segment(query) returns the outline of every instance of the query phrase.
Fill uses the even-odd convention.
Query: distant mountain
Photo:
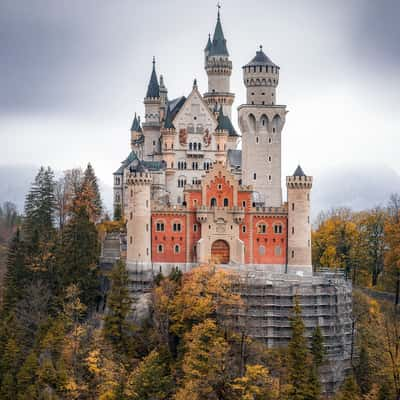
[[[348,207],[356,211],[371,208],[379,205],[386,206],[392,193],[396,193],[400,194],[400,175],[392,169],[383,165],[378,165],[374,166],[354,166],[344,167],[320,173],[314,177],[312,197],[312,213],[314,217],[322,210],[327,210],[333,207]]]
[[[20,166],[6,165],[0,166],[0,204],[6,201],[10,201],[17,205],[19,211],[23,212],[25,197],[39,169],[39,166],[30,165]],[[104,205],[106,209],[112,217],[112,188],[100,181],[99,184]],[[56,175],[61,174],[56,171]]]

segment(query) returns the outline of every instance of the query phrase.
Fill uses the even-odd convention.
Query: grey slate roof
[[[153,57],[153,67],[150,80],[147,91],[146,97],[149,98],[158,98],[159,96],[159,92],[160,90],[156,72],[155,69],[155,60]]]
[[[136,112],[134,118],[131,128],[131,131],[140,132],[142,132],[142,129],[140,123],[140,117],[137,117]]]
[[[209,33],[207,44],[205,48],[206,53],[207,51],[209,52],[212,46],[211,37],[211,36]]]
[[[223,33],[222,26],[220,18],[220,14],[218,10],[218,12],[217,23],[215,29],[211,47],[210,50],[210,55],[218,55],[229,56],[229,52],[228,52],[226,44],[226,40]]]
[[[277,66],[276,64],[272,62],[268,56],[263,52],[262,47],[263,46],[260,46],[260,50],[256,52],[256,56],[247,64],[243,67],[252,66]]]
[[[239,136],[232,124],[232,123],[228,116],[225,116],[223,113],[222,106],[221,106],[219,111],[218,120],[217,118],[218,122],[217,130],[227,130],[229,134],[229,136]]]
[[[128,156],[122,163],[120,167],[113,175],[123,175],[124,170],[129,167],[131,171],[146,171],[144,170],[153,171],[159,171],[165,169],[166,166],[164,161],[143,161],[139,159],[136,153],[133,150]]]
[[[295,171],[293,175],[293,176],[298,177],[306,176],[300,165],[299,164]]]
[[[241,168],[242,160],[242,151],[240,150],[234,150],[230,149],[232,150],[228,150],[228,155],[227,153],[229,163],[231,167],[236,168]]]
[[[125,168],[127,168],[133,161],[138,160],[137,154],[133,151],[128,155],[128,156],[121,164],[120,168],[113,174],[116,175],[122,175]]]

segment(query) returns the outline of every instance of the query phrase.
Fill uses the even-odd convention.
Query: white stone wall
[[[310,204],[310,194],[312,186],[312,177],[298,177],[292,176],[287,178],[288,206],[288,271],[293,272],[300,271],[307,274],[312,274],[312,260],[311,237]]]

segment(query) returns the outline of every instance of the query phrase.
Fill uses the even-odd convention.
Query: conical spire
[[[217,21],[216,25],[212,42],[212,46],[210,50],[210,55],[220,55],[229,56],[229,52],[228,52],[226,44],[226,40],[224,36],[221,22],[220,13],[220,6],[218,6],[218,10]]]
[[[211,35],[209,32],[207,44],[205,48],[205,52],[210,52],[212,45],[211,39]]]
[[[295,171],[293,175],[293,176],[298,177],[306,176],[300,165],[299,164]]]
[[[159,96],[159,86],[157,76],[155,69],[155,57],[153,57],[153,67],[151,76],[147,91],[146,97],[149,98],[158,98]]]
[[[137,114],[135,113],[134,119],[131,127],[131,131],[137,132],[138,130],[140,125],[139,124],[138,117],[137,119]]]

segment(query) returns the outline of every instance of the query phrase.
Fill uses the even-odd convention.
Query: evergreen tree
[[[128,289],[128,273],[124,264],[119,260],[115,265],[111,273],[111,287],[107,302],[107,313],[104,320],[104,336],[117,350],[121,354],[125,354],[131,351],[130,337],[131,325],[127,319],[131,308],[132,303]]]
[[[361,400],[360,391],[358,386],[353,376],[349,376],[345,381],[340,391],[336,397],[335,396],[335,400]]]
[[[37,391],[35,386],[37,378],[37,372],[39,365],[39,361],[36,352],[31,352],[26,359],[23,364],[18,373],[17,377],[18,393],[18,400],[24,400],[33,399],[37,398],[36,394]]]
[[[86,203],[87,210],[90,217],[93,222],[97,222],[101,216],[102,210],[102,203],[99,189],[96,175],[93,168],[89,162],[84,173],[81,191],[81,196],[82,200]]]
[[[313,357],[313,362],[314,366],[318,369],[322,364],[324,360],[325,355],[324,340],[321,329],[319,325],[318,324],[313,333],[313,334],[311,342],[311,353]]]
[[[315,369],[310,361],[310,354],[307,345],[307,341],[304,335],[305,333],[305,328],[301,313],[301,308],[298,297],[296,295],[293,313],[291,320],[292,337],[288,347],[288,379],[291,386],[290,395],[290,400],[311,400],[318,399],[319,389],[318,379]]]
[[[355,371],[355,376],[360,389],[362,395],[366,394],[370,391],[372,387],[371,364],[369,358],[368,350],[365,345],[362,345],[360,352],[359,362]]]
[[[61,269],[61,287],[65,289],[72,284],[77,284],[81,294],[81,299],[86,306],[93,306],[98,295],[99,288],[98,269],[98,261],[100,249],[97,230],[93,222],[90,221],[85,207],[81,206],[76,210],[65,227],[59,251],[59,258],[58,263]]]
[[[26,259],[25,246],[21,239],[20,232],[18,229],[11,243],[9,248],[7,262],[7,268],[4,280],[4,287],[3,308],[2,313],[4,317],[9,314],[15,305],[23,296],[26,282],[27,282],[29,274],[26,265]]]
[[[54,222],[57,205],[55,194],[55,185],[54,174],[50,167],[47,168],[41,167],[36,177],[26,198],[25,205],[25,209],[24,232],[28,239],[34,238],[36,235],[38,241],[46,241],[50,240],[54,232]]]

